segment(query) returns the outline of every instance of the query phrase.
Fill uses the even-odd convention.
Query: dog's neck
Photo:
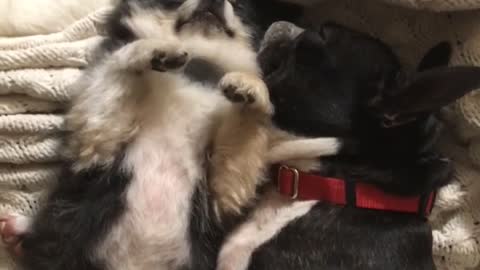
[[[369,137],[367,130],[364,140],[369,143],[362,144],[369,146],[365,149],[359,149],[359,154],[341,154],[337,156],[322,158],[322,169],[321,173],[327,176],[339,178],[348,178],[354,181],[371,183],[388,192],[400,195],[420,195],[439,188],[447,182],[451,175],[451,167],[448,160],[443,157],[435,148],[441,126],[438,120],[433,116],[429,115],[418,119],[408,124],[410,126],[401,126],[386,130],[380,137]],[[385,146],[390,144],[390,148],[380,147],[376,145]],[[384,142],[379,143],[380,139]]]

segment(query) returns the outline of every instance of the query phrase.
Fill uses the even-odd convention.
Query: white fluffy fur
[[[117,0],[24,0],[0,0],[0,36],[20,36],[51,33],[61,31],[68,25],[82,18],[89,13],[97,9]]]
[[[283,138],[280,143],[272,145],[268,152],[268,162],[271,164],[301,159],[303,160],[308,159],[315,159],[320,156],[334,155],[340,150],[341,144],[337,138],[313,138],[315,139],[297,138],[291,135],[292,139],[287,140]]]

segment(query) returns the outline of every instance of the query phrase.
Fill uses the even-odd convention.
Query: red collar
[[[417,214],[424,216],[428,216],[432,210],[435,198],[435,191],[424,196],[404,197],[386,193],[373,185],[333,178],[324,177],[319,175],[302,172],[296,169],[281,165],[277,172],[277,185],[279,193],[297,200],[316,200],[339,205],[352,205],[359,208]]]

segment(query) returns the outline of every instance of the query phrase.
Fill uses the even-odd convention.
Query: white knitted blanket
[[[80,76],[81,70],[90,60],[92,48],[101,40],[102,22],[109,8],[98,11],[68,27],[62,32],[52,34],[14,38],[0,38],[0,215],[13,212],[30,215],[36,212],[48,188],[58,178],[60,158],[58,154],[63,124],[62,111],[71,94],[68,87]],[[466,97],[447,110],[445,115],[450,127],[443,144],[446,153],[456,161],[455,181],[440,192],[432,220],[434,232],[434,251],[439,269],[458,270],[474,269],[480,262],[480,90]],[[435,13],[411,10],[374,1],[342,0],[322,0],[318,7],[310,9],[308,20],[318,23],[330,19],[370,33],[383,39],[395,49],[406,66],[414,67],[425,50],[440,40],[450,40],[455,47],[452,64],[480,64],[480,11],[471,11]],[[480,8],[480,0],[383,0],[389,2],[419,9],[448,10]],[[0,260],[0,269],[14,269],[7,259]]]
[[[68,27],[64,31],[52,34],[13,38],[0,38],[0,215],[16,212],[30,215],[36,212],[50,185],[57,179],[60,169],[60,158],[58,148],[60,146],[64,117],[62,113],[72,94],[69,88],[81,74],[81,68],[88,64],[92,50],[101,40],[100,32],[104,17],[110,9],[106,8],[94,13]],[[11,262],[6,259],[0,260],[0,269],[13,269]]]

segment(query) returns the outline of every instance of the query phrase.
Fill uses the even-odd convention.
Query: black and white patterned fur
[[[352,142],[342,154],[318,159],[315,168],[296,161],[287,163],[305,171],[315,170],[322,175],[373,184],[387,192],[401,196],[424,195],[445,185],[451,178],[452,166],[449,160],[437,152],[435,145],[441,126],[434,114],[441,108],[480,86],[480,67],[446,67],[450,57],[450,46],[443,42],[430,50],[419,64],[418,71],[411,74],[404,73],[397,58],[388,46],[370,36],[333,24],[325,24],[317,31],[306,31],[292,39],[280,38],[266,45],[259,57],[275,111],[274,122],[280,129],[308,137],[336,136]],[[427,220],[421,215],[343,207],[315,201],[293,201],[280,195],[272,188],[262,199],[249,220],[242,224],[226,241],[219,256],[217,270],[379,270],[435,270],[432,256],[432,234]]]
[[[250,87],[242,84],[242,74],[260,76],[260,70],[256,62],[255,41],[261,34],[264,17],[254,13],[260,9],[255,1],[193,0],[122,0],[109,19],[106,39],[98,51],[98,57],[77,85],[78,92],[68,115],[67,125],[71,132],[65,141],[70,161],[43,209],[33,220],[17,216],[2,219],[1,226],[3,240],[22,253],[18,260],[22,269],[37,270],[54,270],[213,269],[219,244],[223,233],[210,219],[211,212],[205,177],[205,157],[217,120],[240,104],[231,104],[216,86],[217,81],[197,81],[205,69],[216,70],[222,78],[220,86],[233,89],[241,96],[246,94],[241,91],[252,91],[250,98],[256,96],[252,88],[265,92],[266,97],[261,107],[271,111],[267,91],[262,84]],[[246,106],[255,105],[261,99],[255,100]],[[237,101],[234,95],[227,97]]]

